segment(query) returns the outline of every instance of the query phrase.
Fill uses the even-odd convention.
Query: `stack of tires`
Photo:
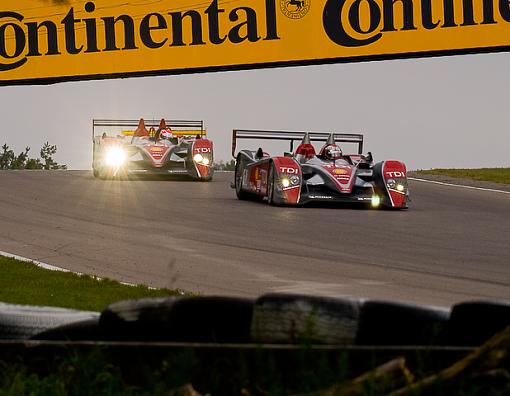
[[[18,340],[25,339],[83,341],[119,341],[236,344],[299,344],[303,343],[331,345],[392,346],[420,345],[429,346],[479,346],[499,331],[510,325],[510,302],[473,301],[456,304],[451,309],[387,301],[334,298],[288,294],[266,294],[256,299],[228,297],[170,297],[120,301],[105,308],[101,313],[46,307],[25,306],[0,303],[0,339]]]

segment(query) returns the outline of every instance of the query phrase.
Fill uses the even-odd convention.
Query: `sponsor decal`
[[[510,1],[503,0],[312,0],[289,0],[207,0],[203,3],[192,0],[122,2],[111,0],[81,1],[3,0],[0,12],[0,85],[50,83],[57,81],[196,72],[257,67],[264,65],[287,65],[368,60],[373,57],[382,58],[409,57],[510,50]]]
[[[395,178],[398,179],[406,178],[406,168],[404,163],[397,161],[390,160],[384,162],[383,170],[383,174],[386,180]],[[406,191],[399,191],[396,189],[387,185],[386,187],[391,204],[392,207],[405,207],[406,203]]]
[[[283,14],[288,18],[293,19],[300,19],[307,15],[310,9],[311,0],[280,0],[280,9]]]
[[[386,178],[405,178],[406,176],[406,172],[404,171],[394,171],[392,172],[385,172]]]
[[[156,161],[160,161],[165,155],[169,150],[169,148],[165,146],[145,146],[146,149],[154,160]]]
[[[327,164],[321,165],[331,176],[334,179],[341,191],[350,191],[352,187],[354,180],[352,177],[352,170],[349,166],[341,167],[336,167],[335,165]]]
[[[284,167],[280,167],[280,173],[292,174],[297,175],[299,174],[299,168]]]
[[[212,153],[212,151],[211,147],[195,147],[194,150],[197,153],[203,154]]]

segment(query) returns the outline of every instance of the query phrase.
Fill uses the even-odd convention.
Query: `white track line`
[[[470,186],[455,184],[436,181],[424,179],[409,177],[408,179],[410,180],[423,182],[441,185],[457,187],[468,189],[478,190],[481,191],[494,192],[506,194],[510,194],[510,192],[508,191],[493,189],[492,189]]]
[[[61,272],[70,273],[80,276],[84,276],[84,273],[74,272],[63,268],[57,267],[52,265],[28,258],[2,251],[0,251],[0,256],[8,258],[16,259],[16,260],[32,264],[38,267],[48,270]],[[123,282],[119,282],[120,284],[133,287],[137,287],[139,285]],[[91,277],[96,280],[100,281],[104,279],[93,275],[89,277]],[[157,288],[147,287],[150,289],[154,290]]]
[[[47,270],[71,273],[72,271],[65,269],[61,268],[48,264],[35,260],[20,256],[6,252],[0,251],[0,256],[2,256],[8,258],[16,259],[16,260],[33,264],[36,266]],[[84,275],[80,273],[75,273],[73,274],[80,275]]]

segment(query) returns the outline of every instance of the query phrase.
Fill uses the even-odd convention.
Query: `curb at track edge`
[[[510,194],[510,191],[506,191],[502,190],[485,188],[472,186],[442,182],[438,181],[423,179],[419,178],[409,177],[408,180],[410,180],[429,183],[447,186],[457,187],[482,191],[491,192],[501,193],[506,194]]]
[[[11,253],[0,251],[0,256],[2,257],[11,258],[20,261],[32,264],[40,268],[52,271],[68,273],[74,274],[78,276],[85,276],[85,274],[78,272],[70,271],[70,270],[58,267],[36,260],[17,255]],[[127,286],[135,287],[139,285],[130,283],[122,282],[118,282],[121,284]],[[92,275],[87,275],[98,281],[104,280],[103,278]],[[154,290],[157,288],[146,286],[150,289]]]

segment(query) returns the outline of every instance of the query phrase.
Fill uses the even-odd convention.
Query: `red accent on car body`
[[[398,183],[398,181],[403,179],[407,180],[407,173],[405,164],[399,161],[391,160],[389,161],[385,161],[382,172],[385,184],[388,179],[395,179]],[[399,208],[406,207],[406,192],[401,192],[394,189],[391,189],[386,186],[391,201],[392,207]]]
[[[288,157],[275,157],[271,159],[273,162],[279,177],[286,176],[298,176],[301,180],[302,174],[301,169],[299,164],[294,158]],[[283,189],[282,193],[283,199],[285,203],[290,205],[299,203],[301,192],[301,183],[298,185]]]
[[[296,156],[301,156],[304,160],[308,160],[316,155],[315,147],[311,144],[301,144],[296,148],[295,155]]]
[[[194,141],[192,149],[192,156],[195,156],[197,154],[207,155],[211,161],[209,165],[205,165],[194,162],[198,175],[198,177],[203,178],[210,176],[213,163],[213,142],[207,139],[198,139]]]

